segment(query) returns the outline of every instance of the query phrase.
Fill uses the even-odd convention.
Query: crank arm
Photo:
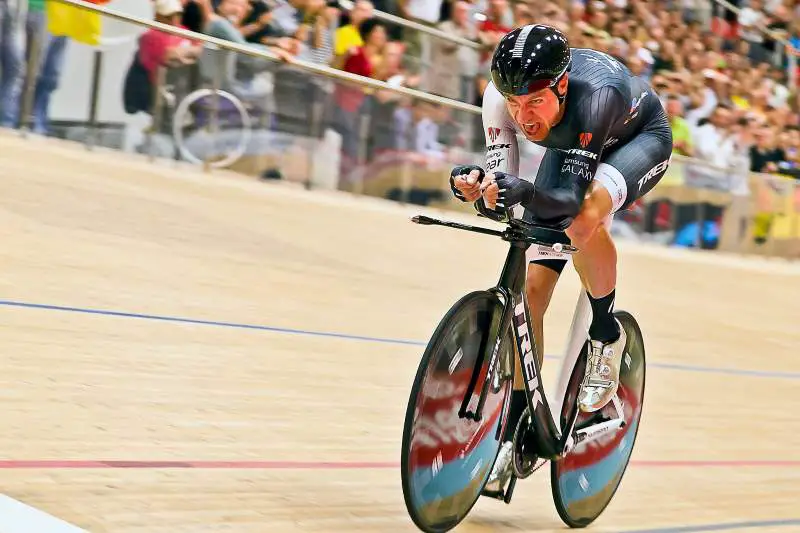
[[[570,452],[577,444],[594,440],[607,433],[613,431],[623,428],[626,424],[624,417],[623,405],[616,394],[611,398],[616,411],[617,417],[613,419],[576,430],[573,434],[571,429],[569,436],[566,441],[562,455],[563,456]],[[575,419],[573,419],[573,429],[574,427]]]
[[[616,418],[616,419],[593,425],[587,428],[576,431],[576,435],[575,444],[592,441],[607,433],[624,427],[626,424],[625,420],[621,418]]]

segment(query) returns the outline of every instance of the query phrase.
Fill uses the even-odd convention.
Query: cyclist
[[[590,49],[570,48],[566,35],[551,26],[538,24],[519,27],[504,36],[495,49],[491,64],[491,80],[484,93],[482,113],[487,149],[485,170],[477,166],[458,166],[451,171],[450,184],[456,198],[474,203],[477,209],[488,216],[497,215],[497,209],[512,209],[514,216],[564,231],[580,252],[572,257],[591,304],[592,320],[588,332],[588,362],[578,399],[580,410],[594,413],[608,403],[617,391],[620,366],[627,335],[613,316],[616,281],[617,252],[608,230],[611,216],[641,198],[657,184],[669,166],[672,149],[672,136],[668,117],[653,88],[610,55]],[[554,258],[552,252],[542,256],[534,245],[529,248],[526,290],[540,363],[543,352],[543,317],[558,279],[567,261],[566,256]],[[510,475],[511,435],[527,403],[520,376],[512,394],[507,433],[485,491],[499,491]],[[529,141],[546,148],[535,180],[519,176],[518,132]]]

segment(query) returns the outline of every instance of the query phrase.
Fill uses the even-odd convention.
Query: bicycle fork
[[[482,419],[483,411],[490,385],[498,379],[498,370],[500,346],[507,326],[510,319],[509,307],[507,298],[502,313],[493,313],[488,333],[484,338],[479,349],[479,356],[474,367],[471,378],[458,413],[460,418],[466,418],[477,422]],[[468,407],[473,395],[485,361],[488,355],[489,364],[479,395],[478,401],[474,410],[470,411]],[[504,291],[498,289],[495,294],[499,293],[505,297]],[[503,424],[499,424],[497,439],[499,434]]]

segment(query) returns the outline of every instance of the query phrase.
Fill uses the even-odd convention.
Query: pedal
[[[483,496],[502,501],[507,504],[509,504],[511,500],[513,494],[517,479],[516,475],[512,475],[508,483],[507,487],[498,491],[491,491],[485,489],[481,491],[481,496]]]

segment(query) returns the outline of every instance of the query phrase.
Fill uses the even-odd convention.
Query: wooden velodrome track
[[[337,193],[307,192],[285,184],[261,183],[224,173],[209,175],[113,153],[39,139],[24,139],[0,132],[0,233],[0,341],[3,349],[0,377],[0,492],[92,532],[261,532],[416,531],[404,508],[399,476],[399,446],[408,393],[422,348],[443,313],[463,293],[495,283],[505,251],[504,243],[489,237],[411,224],[408,216],[428,210]],[[644,415],[632,463],[612,504],[591,528],[595,531],[800,531],[800,266],[784,262],[621,244],[618,307],[635,312],[645,332],[649,366]],[[483,498],[457,532],[563,530],[549,494],[549,475],[542,471],[519,485],[510,506]],[[560,353],[579,287],[570,266],[563,277],[546,322],[547,354]],[[550,357],[543,372],[554,381],[558,361]]]

